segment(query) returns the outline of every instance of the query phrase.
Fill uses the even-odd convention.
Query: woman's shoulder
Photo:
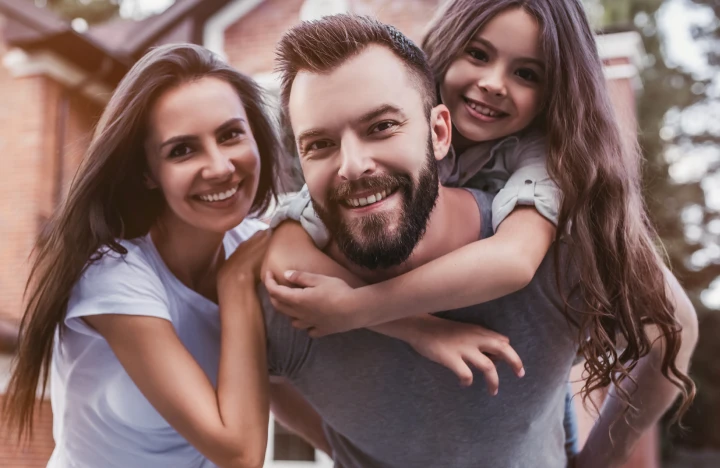
[[[141,296],[152,296],[161,300],[165,299],[165,293],[158,265],[158,261],[152,251],[153,247],[147,237],[128,240],[118,240],[119,250],[112,249],[108,246],[102,247],[88,263],[73,291],[74,298],[102,297]]]

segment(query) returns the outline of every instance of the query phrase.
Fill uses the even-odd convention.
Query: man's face
[[[422,236],[438,195],[437,168],[431,127],[423,106],[423,97],[403,62],[385,47],[372,45],[328,74],[316,74],[304,71],[299,73],[293,82],[289,103],[289,113],[305,177],[316,211],[345,255],[356,264],[368,268],[384,268],[401,263],[407,259]]]

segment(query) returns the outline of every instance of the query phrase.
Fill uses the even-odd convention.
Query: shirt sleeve
[[[268,370],[271,375],[293,379],[304,364],[311,349],[312,340],[305,330],[300,330],[293,327],[289,318],[274,309],[270,301],[266,288],[261,283],[257,290],[264,315],[267,335],[267,352]]]
[[[299,222],[310,236],[317,247],[322,250],[326,247],[330,240],[330,236],[329,232],[316,213],[313,206],[307,186],[305,184],[300,191],[283,199],[279,204],[270,222],[270,227],[274,228],[287,219]]]
[[[528,135],[527,140],[518,145],[514,150],[503,155],[505,166],[510,174],[506,184],[497,194],[494,200],[492,209],[493,227],[495,231],[504,219],[518,206],[534,206],[540,214],[557,226],[561,194],[558,187],[550,178],[547,171],[545,137]]]
[[[137,251],[129,249],[128,254],[121,256],[114,252],[107,253],[99,260],[89,265],[71,293],[64,323],[70,328],[77,332],[96,337],[101,337],[96,331],[82,320],[83,317],[107,314],[117,314],[156,317],[171,321],[165,289],[160,279],[155,273],[150,265],[143,260]]]

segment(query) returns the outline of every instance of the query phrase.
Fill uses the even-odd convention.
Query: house
[[[32,1],[0,0],[0,151],[3,161],[0,177],[0,348],[0,396],[5,388],[22,305],[22,293],[29,270],[28,259],[35,239],[63,195],[88,144],[91,132],[112,91],[129,68],[151,46],[174,42],[190,42],[202,44],[222,55],[232,65],[255,78],[271,93],[277,93],[278,83],[272,72],[275,44],[285,30],[301,20],[344,11],[375,15],[382,21],[393,24],[417,42],[440,0],[178,0],[164,12],[141,21],[117,19],[79,31],[47,9],[37,7]],[[639,36],[631,31],[597,37],[615,107],[624,127],[634,136],[635,122],[634,94],[639,88],[638,70],[643,53]],[[0,432],[0,466],[44,466],[52,449],[51,414],[48,401],[43,401],[34,440],[28,447],[18,448]],[[276,424],[271,424],[267,467],[331,466],[330,461]]]

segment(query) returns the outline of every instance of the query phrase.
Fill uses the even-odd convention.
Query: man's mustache
[[[328,200],[332,202],[340,202],[350,198],[355,193],[363,191],[374,191],[378,192],[385,191],[393,191],[400,187],[408,187],[412,186],[412,181],[407,175],[383,174],[364,177],[360,179],[352,181],[344,181],[329,190]]]

